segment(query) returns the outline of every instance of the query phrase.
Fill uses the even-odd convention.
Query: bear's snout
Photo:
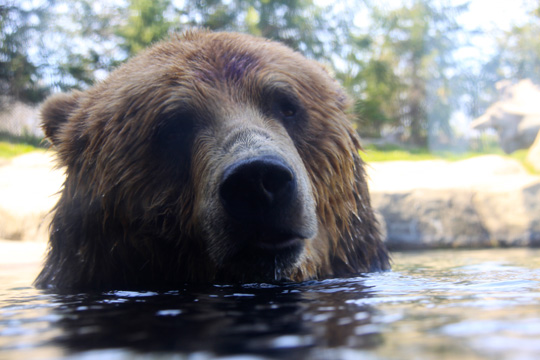
[[[233,221],[258,234],[256,237],[262,246],[269,246],[277,247],[295,240],[308,238],[312,235],[303,230],[297,221],[293,220],[297,212],[302,211],[299,207],[299,195],[296,177],[292,168],[282,159],[276,156],[265,155],[242,160],[229,165],[224,172],[219,191],[220,200],[227,214]]]
[[[294,172],[282,159],[272,156],[260,156],[234,163],[225,169],[219,192],[221,201],[229,216],[238,221],[262,225],[269,225],[283,214],[289,211],[297,192],[297,186]]]

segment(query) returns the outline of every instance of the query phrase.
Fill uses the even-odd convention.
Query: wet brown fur
[[[288,153],[298,169],[306,172],[316,211],[318,233],[311,239],[306,240],[304,250],[294,265],[280,270],[279,277],[296,281],[348,275],[389,268],[388,255],[378,233],[365,178],[364,164],[358,153],[361,144],[347,116],[350,103],[343,91],[320,65],[279,44],[247,35],[194,31],[153,46],[118,69],[105,80],[87,91],[53,96],[44,106],[42,112],[45,133],[57,150],[60,164],[65,167],[67,176],[51,227],[50,248],[45,266],[36,281],[36,286],[78,289],[177,287],[184,283],[266,281],[277,269],[267,269],[258,275],[229,264],[222,266],[216,262],[216,257],[230,249],[214,238],[214,248],[209,251],[203,230],[209,213],[220,216],[220,210],[203,205],[212,195],[207,192],[215,188],[215,170],[219,161],[231,161],[218,146],[228,131],[255,126],[270,134],[276,147]],[[186,106],[197,119],[197,131],[175,167],[156,159],[153,139],[162,119],[185,111]],[[276,85],[291,89],[305,110],[306,120],[297,127],[287,127],[260,114],[260,108],[267,98],[264,91]]]

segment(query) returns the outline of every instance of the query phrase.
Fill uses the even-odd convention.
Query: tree
[[[129,2],[127,19],[125,24],[119,27],[116,33],[123,40],[121,46],[130,57],[151,44],[163,39],[167,35],[172,24],[166,17],[167,12],[171,6],[170,0],[130,0]]]
[[[3,92],[22,98],[37,96],[43,84],[61,91],[89,86],[97,79],[102,78],[113,68],[145,47],[165,37],[169,33],[195,27],[246,32],[283,42],[306,55],[332,66],[338,78],[354,97],[359,129],[362,135],[377,136],[386,128],[399,129],[412,144],[425,145],[429,139],[443,134],[451,137],[450,116],[456,104],[456,79],[469,81],[469,85],[474,86],[474,76],[462,77],[453,61],[453,52],[459,44],[455,35],[461,30],[454,18],[467,6],[435,5],[428,0],[412,0],[393,10],[382,10],[363,0],[349,0],[320,7],[312,0],[184,0],[181,4],[167,0],[128,0],[124,2],[112,2],[104,0],[53,0],[49,9],[32,9],[29,13],[21,6],[2,6],[2,28],[0,83]],[[351,8],[369,11],[372,19],[368,31],[355,26],[355,13]],[[40,49],[39,63],[27,54],[28,47]],[[44,31],[42,24],[46,14],[50,14],[56,21]],[[510,64],[511,58],[505,59],[502,55],[490,64]],[[535,42],[532,25],[529,31],[531,44]],[[478,110],[482,105],[471,101],[471,108]],[[525,71],[540,73],[535,66]],[[37,24],[29,21],[37,17],[41,21]],[[512,68],[526,68],[516,63]],[[538,48],[531,45],[529,53]]]
[[[316,58],[324,57],[329,54],[324,48],[321,34],[327,32],[328,27],[324,23],[321,9],[311,0],[254,0],[232,1],[208,0],[186,0],[184,6],[179,9],[183,27],[204,27],[213,30],[245,32],[282,42],[297,50],[301,50],[304,54]]]
[[[83,89],[91,85],[110,71],[127,57],[125,53],[118,48],[119,38],[114,34],[123,19],[123,13],[125,9],[112,2],[104,0],[56,0],[48,2],[46,10],[49,18],[54,19],[39,34],[39,43],[35,41],[28,43],[27,47],[33,49],[39,48],[38,58],[42,61],[42,78],[53,91],[68,91],[72,89]]]
[[[530,78],[534,83],[540,84],[540,26],[539,19],[535,17],[525,24],[520,26],[513,26],[511,30],[504,32],[502,36],[498,39],[497,51],[495,58],[498,62],[501,75],[505,78],[510,79],[523,79]]]
[[[389,119],[394,119],[404,130],[410,143],[425,147],[429,135],[434,136],[440,133],[452,136],[449,121],[452,108],[452,97],[450,84],[451,76],[449,70],[455,68],[452,56],[458,45],[455,34],[461,30],[456,21],[456,15],[466,9],[466,5],[456,6],[448,5],[437,7],[427,0],[414,0],[409,4],[390,11],[385,11],[375,8],[373,15],[373,30],[375,41],[374,46],[378,48],[375,59],[385,64],[383,68],[395,70],[390,79],[396,79],[390,94],[401,105],[384,111]],[[372,81],[380,81],[381,77],[374,77]]]
[[[351,33],[349,39],[349,47],[345,56],[346,66],[335,74],[352,97],[353,95],[355,120],[358,132],[365,137],[377,138],[386,127],[399,127],[399,94],[403,90],[400,81],[393,68],[391,60],[386,58],[386,54],[378,52],[372,38],[366,35],[355,35]]]
[[[125,60],[147,46],[166,37],[169,32],[180,32],[188,28],[199,27],[221,30],[249,32],[282,41],[308,54],[319,56],[325,53],[322,47],[323,42],[313,33],[322,29],[321,14],[311,0],[279,1],[255,0],[232,1],[212,0],[185,0],[182,5],[173,5],[171,0],[129,0],[125,2],[112,2],[104,0],[56,0],[47,2],[40,8],[25,10],[16,2],[1,6],[2,51],[0,68],[1,86],[3,93],[12,93],[21,98],[37,97],[38,84],[45,84],[56,91],[85,88],[91,85]],[[55,20],[46,27],[42,24],[46,14]],[[40,53],[32,58],[27,55],[28,49]],[[37,25],[32,23],[35,19],[39,20]]]
[[[9,2],[4,5],[0,5],[0,110],[8,103],[15,100],[24,102],[35,103],[43,99],[48,90],[41,80],[40,65],[31,58],[28,52],[28,44],[35,40],[39,32],[43,30],[46,20],[46,7],[32,7],[28,4],[24,6],[17,2]]]

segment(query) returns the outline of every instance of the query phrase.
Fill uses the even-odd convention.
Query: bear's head
[[[105,80],[87,91],[53,96],[42,107],[44,132],[57,151],[60,164],[66,168],[66,181],[51,225],[50,248],[46,265],[35,283],[41,287],[78,288],[82,289],[175,287],[187,282],[249,282],[287,279],[297,281],[388,268],[388,256],[378,234],[368,194],[358,138],[348,119],[349,100],[343,91],[322,66],[279,44],[246,35],[197,31],[157,44],[120,67]]]

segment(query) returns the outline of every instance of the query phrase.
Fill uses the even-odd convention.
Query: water
[[[0,359],[93,359],[99,357],[110,359],[272,359],[540,359],[540,249],[501,249],[469,251],[434,251],[414,253],[394,253],[394,271],[346,279],[307,282],[302,284],[189,287],[164,293],[119,291],[93,294],[62,294],[40,291],[28,286],[39,268],[28,265],[0,265]]]

